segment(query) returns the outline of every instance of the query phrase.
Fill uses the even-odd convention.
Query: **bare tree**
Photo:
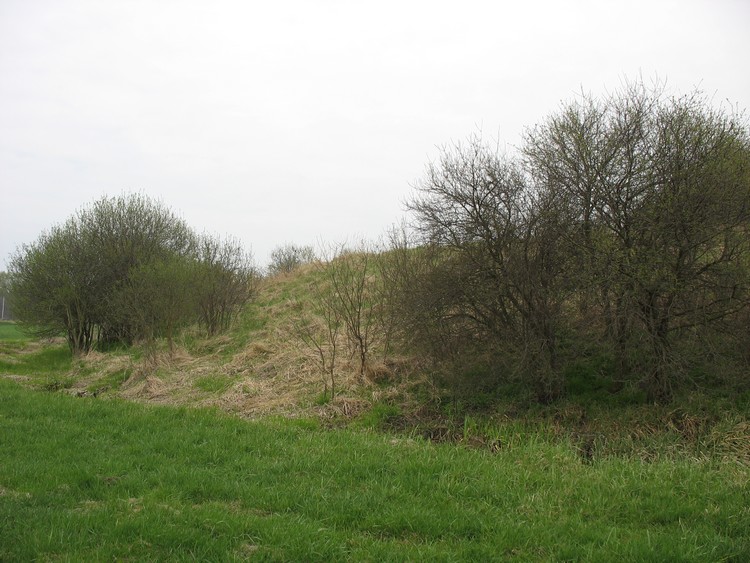
[[[229,238],[223,240],[216,236],[203,235],[199,240],[197,247],[197,263],[195,285],[195,296],[197,300],[199,321],[210,337],[228,329],[247,303],[253,296],[257,288],[257,274],[253,265],[252,257],[245,251],[239,241]]]
[[[334,398],[337,392],[336,377],[340,337],[342,330],[342,321],[338,304],[330,286],[324,279],[314,279],[312,283],[312,301],[308,304],[297,303],[298,315],[295,322],[294,331],[296,335],[316,356],[324,384],[324,397]]]
[[[443,248],[442,255],[427,278],[431,283],[430,308],[440,311],[441,322],[452,325],[464,339],[483,339],[491,345],[512,343],[527,365],[526,373],[533,383],[541,400],[548,401],[560,395],[564,389],[557,360],[557,336],[565,294],[563,273],[568,259],[562,248],[565,224],[555,206],[556,201],[543,192],[535,193],[519,163],[492,150],[477,137],[472,137],[467,144],[457,144],[444,150],[439,163],[429,165],[425,178],[417,185],[418,196],[408,204],[416,219],[416,227],[428,247]]]
[[[328,260],[321,264],[322,273],[330,285],[332,297],[327,305],[337,310],[336,315],[341,319],[352,355],[357,357],[360,382],[366,381],[366,374],[372,346],[376,338],[377,330],[377,302],[374,286],[374,278],[372,270],[372,253],[363,243],[356,251],[350,250],[343,246],[336,247],[329,253]]]
[[[271,254],[271,260],[267,269],[269,275],[273,276],[281,274],[290,273],[302,265],[311,263],[316,260],[315,251],[311,246],[301,246],[293,244],[285,244],[274,249]]]
[[[340,337],[344,338],[351,359],[356,358],[360,383],[366,382],[370,358],[374,344],[383,340],[378,319],[380,310],[378,278],[374,274],[374,257],[370,248],[362,243],[355,252],[342,245],[332,247],[323,253],[327,259],[318,263],[311,284],[310,314],[306,314],[301,306],[294,330],[296,336],[316,354],[325,381],[324,392],[327,392],[330,382],[331,396],[335,395],[336,384],[337,360],[340,349]]]

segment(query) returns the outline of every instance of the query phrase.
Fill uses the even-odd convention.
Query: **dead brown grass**
[[[739,421],[731,428],[727,430],[721,430],[715,429],[711,436],[715,441],[717,449],[726,460],[736,460],[750,467],[750,422],[746,421]]]
[[[178,345],[172,353],[162,350],[145,355],[143,359],[134,362],[132,356],[93,352],[83,358],[76,369],[78,375],[70,392],[78,393],[83,389],[94,387],[113,373],[127,370],[131,374],[118,389],[111,390],[108,395],[140,402],[200,406],[213,406],[250,418],[270,415],[321,417],[325,419],[354,416],[370,405],[369,401],[361,397],[356,365],[342,357],[336,373],[338,398],[321,407],[316,401],[323,391],[323,379],[314,353],[291,336],[290,317],[295,304],[290,300],[283,300],[268,308],[266,328],[253,334],[253,339],[244,347],[232,353],[226,353],[236,342],[229,336],[200,340],[190,349]],[[198,382],[212,377],[225,379],[228,383],[225,389],[215,392],[204,392]],[[392,378],[401,367],[376,364],[372,373],[378,378]]]

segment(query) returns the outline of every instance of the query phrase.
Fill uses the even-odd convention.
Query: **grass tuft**
[[[218,374],[214,374],[196,378],[193,384],[195,388],[208,393],[220,393],[227,390],[236,380],[236,377]]]

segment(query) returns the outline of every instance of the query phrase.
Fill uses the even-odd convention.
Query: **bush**
[[[267,269],[269,275],[273,276],[290,273],[302,265],[310,263],[316,260],[315,250],[310,246],[300,246],[293,244],[286,244],[273,250],[271,256],[271,261]]]
[[[82,209],[61,226],[56,226],[16,253],[10,264],[11,292],[14,297],[14,313],[27,331],[40,336],[65,335],[73,354],[86,353],[96,343],[104,345],[120,341],[128,344],[138,339],[152,340],[165,335],[170,340],[180,326],[200,319],[211,334],[227,328],[230,322],[251,295],[251,282],[255,277],[249,258],[236,242],[197,236],[184,221],[162,204],[144,196],[134,194],[113,198],[105,197]]]

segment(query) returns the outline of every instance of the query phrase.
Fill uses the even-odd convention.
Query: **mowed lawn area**
[[[750,561],[750,492],[747,466],[727,460],[602,458],[587,464],[570,444],[520,434],[494,452],[364,431],[326,429],[311,421],[282,419],[247,421],[212,410],[151,406],[26,388],[15,382],[0,378],[0,561],[56,560],[65,561],[139,560],[398,561],[584,560],[607,561]]]

